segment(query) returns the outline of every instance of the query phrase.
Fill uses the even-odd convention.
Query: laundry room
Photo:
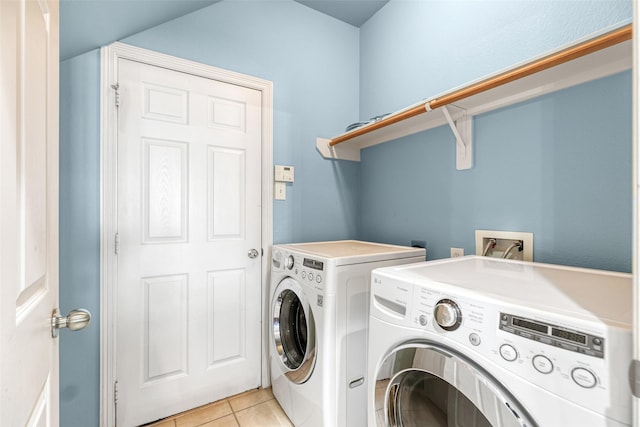
[[[633,253],[633,194],[632,73],[629,62],[618,70],[479,113],[472,118],[473,151],[470,168],[456,168],[457,137],[444,119],[441,125],[359,150],[360,161],[324,158],[317,148],[318,139],[340,136],[349,125],[394,112],[580,42],[630,26],[633,14],[632,0],[584,1],[450,1],[382,1],[376,13],[356,26],[294,0],[223,0],[176,18],[109,41],[254,77],[270,84],[271,106],[260,113],[269,119],[269,164],[262,163],[262,185],[271,185],[274,165],[286,165],[295,168],[294,180],[285,184],[286,199],[274,200],[255,257],[263,260],[257,307],[266,323],[272,245],[342,240],[354,240],[404,246],[423,241],[428,261],[449,258],[453,247],[468,255],[476,254],[476,229],[533,233],[533,261],[631,274]],[[61,51],[60,79],[60,308],[65,312],[80,305],[89,308],[95,321],[81,334],[62,334],[60,349],[60,425],[67,427],[105,425],[105,394],[115,389],[104,384],[111,368],[106,359],[105,319],[113,319],[104,302],[105,261],[104,208],[105,179],[104,110],[105,82],[105,53],[97,46],[89,50]],[[260,381],[268,383],[267,352],[263,336]],[[61,0],[61,25],[65,26],[65,2],[70,14],[74,0]],[[263,194],[272,195],[272,187],[261,190]]]

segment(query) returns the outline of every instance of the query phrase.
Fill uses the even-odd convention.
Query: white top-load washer
[[[627,374],[632,357],[632,283],[629,274],[471,256],[375,270],[372,275],[371,303],[369,333],[369,377],[377,379],[367,384],[369,426],[411,426],[415,425],[473,427],[507,426],[570,427],[618,427],[631,425],[631,396]]]
[[[375,268],[425,261],[425,249],[348,240],[297,244],[275,245],[272,250],[270,321],[270,366],[273,392],[286,414],[296,426],[366,426],[366,344],[371,270]]]

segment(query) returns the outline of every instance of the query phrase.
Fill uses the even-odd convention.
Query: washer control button
[[[314,275],[311,273],[309,273],[308,276],[309,281],[313,281],[314,279]]]
[[[532,363],[535,369],[539,372],[544,374],[548,374],[552,372],[554,367],[552,361],[547,357],[543,355],[537,355],[533,357]]]
[[[518,358],[518,354],[516,349],[511,345],[507,344],[503,344],[500,348],[499,350],[501,357],[507,361],[514,361]]]
[[[584,388],[591,388],[595,387],[597,383],[597,379],[594,373],[587,369],[580,367],[572,369],[571,376],[575,383]]]
[[[427,316],[425,315],[420,315],[418,320],[419,320],[420,325],[425,326],[427,325]]]
[[[303,279],[306,278],[306,273],[307,275],[306,271],[302,271],[301,274],[301,276]]]
[[[481,341],[481,340],[480,336],[476,333],[471,333],[469,336],[469,340],[472,345],[476,346],[480,345]]]
[[[322,282],[322,278],[319,274],[317,275],[316,276],[316,281],[317,283],[321,283]]]

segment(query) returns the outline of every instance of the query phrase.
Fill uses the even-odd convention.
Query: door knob
[[[52,338],[57,338],[59,329],[63,328],[67,328],[73,331],[83,329],[90,324],[91,316],[89,311],[85,309],[75,309],[70,311],[67,316],[58,316],[58,310],[54,309],[51,320],[51,332]]]
[[[250,251],[249,249],[248,256],[249,258],[254,259],[257,257],[258,257],[259,253],[257,249],[251,249]]]

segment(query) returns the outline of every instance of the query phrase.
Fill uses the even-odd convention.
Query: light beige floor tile
[[[222,418],[203,424],[198,427],[237,427],[239,426],[234,415],[229,415]]]
[[[169,420],[164,420],[153,424],[148,427],[175,427],[175,421],[172,419],[167,419]]]
[[[274,399],[274,397],[270,388],[262,389],[252,390],[231,398],[230,397],[229,402],[233,410],[233,411],[237,412],[258,404],[262,403],[266,401]]]
[[[377,380],[376,383],[376,388],[386,388],[390,381],[390,379],[384,379],[382,380]]]
[[[257,426],[264,427],[293,427],[293,425],[287,417],[279,405],[276,400],[271,400],[259,404],[238,412],[235,414],[240,426],[243,427],[253,427]]]
[[[376,387],[375,392],[375,409],[378,410],[383,408],[384,406],[384,402],[386,395],[386,388],[380,387]]]
[[[207,422],[219,419],[232,413],[232,409],[227,401],[220,401],[194,410],[180,416],[176,417],[176,427],[192,427],[199,426]]]

